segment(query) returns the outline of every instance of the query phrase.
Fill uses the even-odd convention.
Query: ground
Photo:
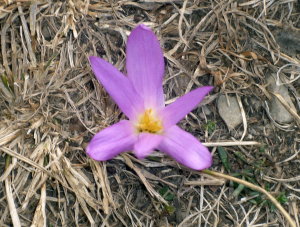
[[[300,3],[296,0],[285,1],[257,0],[252,1],[240,0],[183,1],[159,0],[127,1],[83,0],[49,1],[5,0],[0,6],[1,47],[0,64],[0,174],[0,226],[183,226],[290,226],[284,216],[263,194],[237,183],[185,168],[169,157],[158,151],[143,160],[138,160],[129,152],[106,162],[95,162],[86,155],[85,148],[94,134],[125,117],[93,76],[87,57],[93,55],[104,58],[125,73],[125,52],[126,40],[131,30],[139,23],[144,23],[156,33],[163,49],[166,62],[164,88],[167,103],[195,88],[205,85],[215,85],[214,91],[193,111],[179,125],[210,147],[214,161],[210,169],[248,181],[266,190],[275,197],[299,227],[300,191],[300,132],[299,101]]]

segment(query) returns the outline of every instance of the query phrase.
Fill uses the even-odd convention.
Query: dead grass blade
[[[101,188],[102,189],[103,197],[103,209],[106,215],[110,213],[110,208],[116,208],[116,206],[113,199],[110,187],[109,182],[107,178],[107,174],[105,170],[105,164],[101,165],[103,164],[97,162],[93,162],[91,165],[92,167],[92,171],[93,171],[96,183],[97,184],[99,189]]]
[[[15,130],[9,127],[8,128],[4,128],[0,129],[0,146],[5,146],[3,145],[7,144],[19,136],[21,131],[22,130],[18,129]]]
[[[10,178],[6,178],[4,184],[5,182],[5,189],[8,206],[10,214],[12,221],[14,227],[21,227],[21,223],[20,220],[15,204],[14,200],[11,186],[11,182]]]
[[[31,226],[32,227],[46,227],[46,213],[45,209],[46,205],[46,196],[47,198],[46,191],[46,184],[44,183],[41,189],[41,194],[39,203],[37,207],[36,208],[33,220]]]
[[[144,176],[139,168],[135,166],[128,156],[129,155],[123,154],[122,157],[124,158],[125,162],[128,166],[134,170],[139,177],[142,182],[145,186],[147,190],[150,194],[156,198],[161,202],[165,204],[168,204],[160,194],[154,190],[150,183],[147,180],[145,176]]]

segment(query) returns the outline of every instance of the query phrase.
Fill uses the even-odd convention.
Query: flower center
[[[136,126],[138,132],[144,132],[153,133],[153,134],[161,132],[163,128],[161,120],[156,117],[153,110],[151,109],[146,109],[144,113],[139,117],[138,122]]]

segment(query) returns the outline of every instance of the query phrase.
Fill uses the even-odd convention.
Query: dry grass
[[[216,88],[200,107],[181,122],[181,126],[212,147],[214,158],[213,170],[227,171],[218,154],[216,147],[230,145],[226,150],[231,167],[230,174],[252,180],[258,185],[271,191],[274,196],[280,198],[284,195],[288,199],[284,206],[299,226],[300,191],[299,164],[300,153],[299,112],[300,105],[299,94],[299,43],[294,35],[289,43],[277,41],[278,34],[293,32],[299,35],[300,19],[300,4],[295,0],[271,0],[235,1],[231,0],[191,1],[152,0],[136,1],[91,1],[87,0],[49,1],[5,0],[0,3],[1,52],[0,59],[0,166],[2,172],[0,176],[0,226],[204,226],[288,226],[281,213],[264,201],[264,197],[239,185],[228,184],[205,174],[187,170],[161,153],[156,153],[144,160],[138,160],[128,153],[103,163],[93,161],[84,154],[85,147],[92,135],[123,117],[116,106],[93,76],[87,58],[91,55],[97,55],[106,59],[124,71],[126,39],[132,28],[142,22],[153,28],[161,42],[166,60],[165,94],[169,103],[177,97],[201,85],[214,84]],[[266,87],[266,74],[277,73],[287,85],[297,110],[291,110],[282,98],[275,95],[291,112],[295,119],[291,124],[281,124],[271,119],[266,101],[273,96]],[[237,95],[243,118],[243,125],[230,133],[219,116],[215,100],[221,94],[232,94]]]

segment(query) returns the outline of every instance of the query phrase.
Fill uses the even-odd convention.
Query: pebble
[[[271,95],[271,100],[268,101],[270,112],[271,117],[276,121],[280,123],[289,123],[293,121],[293,117],[280,102],[274,95]],[[289,95],[289,91],[285,85],[282,85],[282,81],[280,79],[280,85],[276,84],[276,74],[272,74],[267,77],[268,86],[267,88],[269,92],[280,94],[292,109],[296,111],[296,109]]]
[[[217,103],[217,105],[219,113],[221,117],[224,121],[229,129],[230,130],[234,129],[235,128],[240,124],[242,123],[242,116],[238,102],[236,97],[234,96],[228,96],[222,95],[218,98]]]

